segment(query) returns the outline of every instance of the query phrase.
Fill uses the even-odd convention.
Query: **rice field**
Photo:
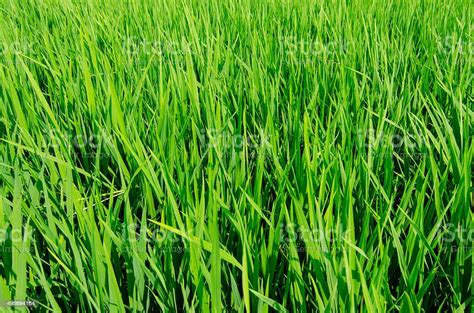
[[[311,0],[301,1],[279,0],[80,0],[0,0],[0,311],[83,312],[471,312],[473,307],[474,186],[473,181],[474,70],[474,4],[469,0]]]

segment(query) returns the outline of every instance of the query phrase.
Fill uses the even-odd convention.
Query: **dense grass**
[[[473,6],[470,0],[305,1],[215,0],[140,1],[0,0],[0,300],[35,300],[36,310],[93,311],[299,311],[469,311],[473,304],[473,119]]]

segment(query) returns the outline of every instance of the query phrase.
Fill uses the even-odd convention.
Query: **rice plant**
[[[266,0],[81,0],[0,0],[0,310],[87,312],[340,312],[470,312],[473,307],[474,178],[473,7],[471,0],[352,0]]]

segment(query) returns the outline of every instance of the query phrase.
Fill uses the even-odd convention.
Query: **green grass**
[[[306,1],[272,0],[80,1],[60,0],[0,0],[0,301],[1,311],[9,300],[35,300],[36,310],[77,312],[92,311],[302,312],[325,311],[403,312],[470,311],[473,305],[474,188],[473,183],[473,55],[473,6],[470,0]]]

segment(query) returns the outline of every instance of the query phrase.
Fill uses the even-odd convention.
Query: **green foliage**
[[[306,312],[469,311],[473,304],[473,129],[473,6],[469,0],[355,1],[312,0],[304,1],[214,0],[138,1],[0,0],[0,300],[35,300],[36,310],[77,312],[90,311]]]

